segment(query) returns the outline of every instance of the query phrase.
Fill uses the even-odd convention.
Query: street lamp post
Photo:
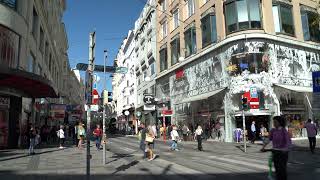
[[[106,163],[106,141],[105,143],[106,135],[106,130],[105,132],[106,126],[106,106],[104,100],[103,102],[103,165],[107,164]],[[103,89],[106,90],[106,64],[107,54],[107,50],[104,50],[104,78]]]

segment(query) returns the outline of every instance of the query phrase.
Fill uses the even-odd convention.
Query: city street
[[[185,179],[190,180],[195,178],[200,179],[267,179],[268,166],[267,165],[269,153],[263,153],[259,152],[261,145],[249,145],[247,153],[242,152],[242,148],[240,144],[213,142],[204,142],[204,152],[197,152],[195,142],[186,142],[180,143],[181,150],[173,152],[169,151],[169,147],[162,141],[157,141],[155,145],[158,157],[152,161],[143,160],[137,138],[133,137],[116,137],[109,139],[106,165],[102,167],[102,151],[97,151],[92,146],[91,179],[145,179]],[[0,179],[6,180],[13,179],[18,180],[41,179],[45,180],[56,179],[85,179],[86,165],[85,157],[86,149],[81,150],[71,147],[61,150],[55,147],[36,149],[36,155],[32,156],[27,156],[27,150],[4,150],[0,151]],[[307,141],[295,141],[294,149],[290,155],[288,166],[289,179],[313,179],[320,176],[320,153],[318,149],[316,154],[312,155],[308,150],[308,146]]]

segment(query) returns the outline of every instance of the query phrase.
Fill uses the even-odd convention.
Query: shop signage
[[[10,107],[10,98],[4,97],[0,97],[0,106],[4,106],[8,108]]]
[[[155,111],[155,105],[144,105],[144,111]]]
[[[320,71],[316,71],[318,72],[314,72],[312,73],[313,83],[313,92],[316,93],[320,93]]]
[[[145,104],[150,105],[154,104],[155,103],[155,99],[153,94],[145,94],[143,99]]]
[[[172,110],[162,110],[162,114],[167,115],[172,115]]]
[[[175,72],[176,76],[176,80],[182,79],[184,76],[184,70],[185,69],[181,68],[179,69]]]

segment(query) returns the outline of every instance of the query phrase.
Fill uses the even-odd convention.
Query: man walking
[[[97,123],[96,128],[93,132],[94,136],[95,136],[96,146],[97,150],[100,150],[101,144],[102,130],[100,129],[100,125],[98,124]]]
[[[140,137],[140,148],[143,152],[144,156],[143,155],[144,160],[147,156],[145,155],[147,155],[145,151],[146,150],[146,146],[145,142],[146,138],[146,130],[144,125],[143,122],[140,126],[139,139]]]
[[[305,126],[305,128],[306,128],[309,141],[311,153],[312,152],[313,154],[315,149],[316,143],[317,128],[316,125],[310,120],[312,119],[308,119],[308,121]]]
[[[255,121],[252,121],[251,130],[252,134],[252,138],[251,143],[254,144],[256,137],[256,132]]]

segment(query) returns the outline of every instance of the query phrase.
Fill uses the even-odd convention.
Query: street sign
[[[127,74],[126,73],[128,72],[128,68],[124,67],[116,67],[115,69],[115,73]]]
[[[98,104],[99,96],[98,91],[95,89],[93,89],[92,94],[92,104],[96,104],[94,105]]]
[[[318,72],[314,72],[312,73],[313,83],[313,92],[316,93],[320,93],[320,71],[316,71]]]

